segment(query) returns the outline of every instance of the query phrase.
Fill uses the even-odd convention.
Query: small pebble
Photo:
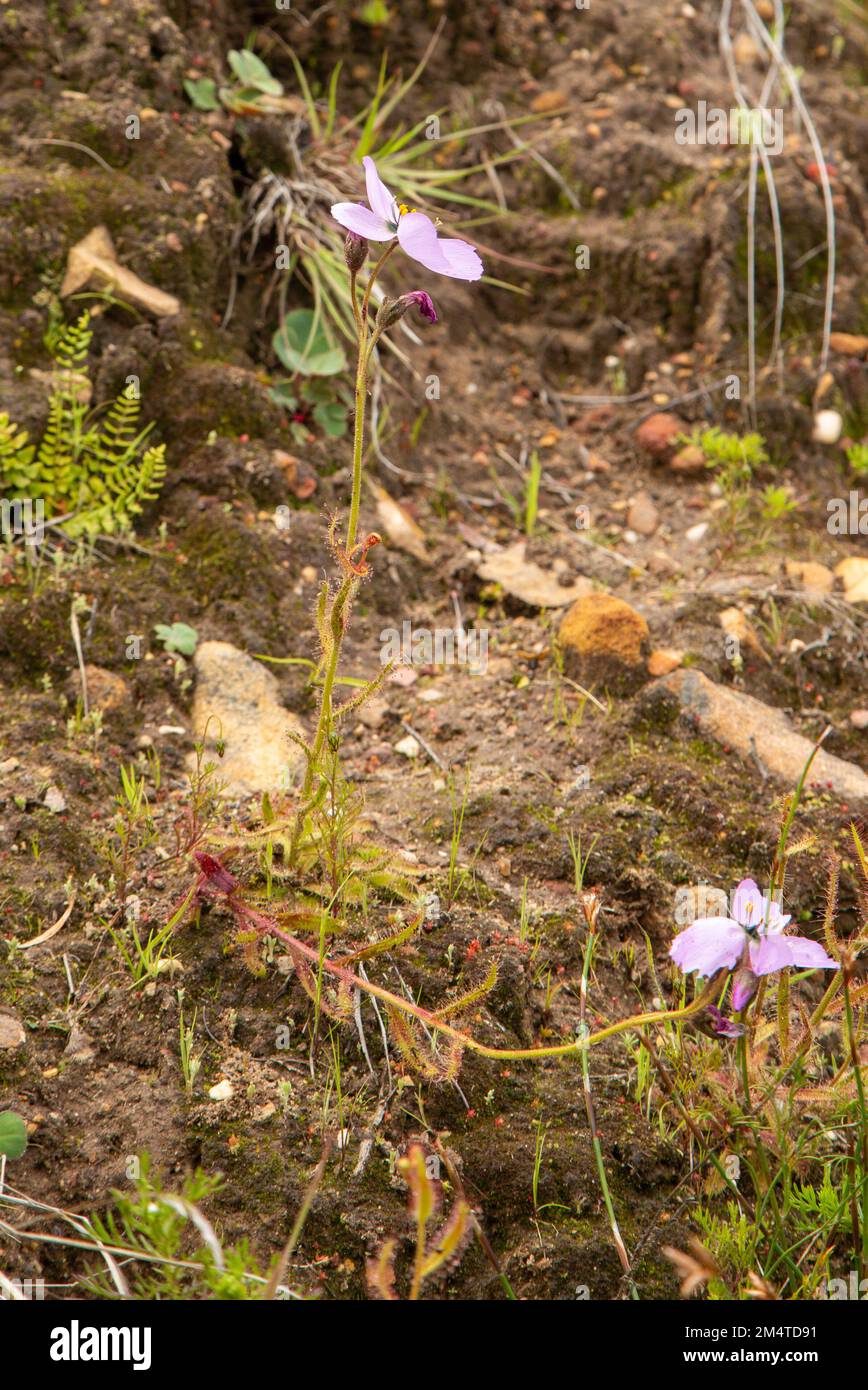
[[[58,814],[66,810],[67,804],[65,798],[59,788],[54,785],[50,785],[47,789],[44,795],[42,803],[51,813]]]
[[[421,750],[420,744],[416,738],[411,735],[408,735],[394,745],[395,751],[407,758],[414,759],[418,757]]]
[[[840,439],[843,428],[843,420],[841,414],[834,410],[821,410],[814,416],[814,425],[812,437],[814,442],[828,445],[835,444]]]

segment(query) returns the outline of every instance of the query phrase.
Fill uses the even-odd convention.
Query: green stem
[[[363,311],[359,326],[358,353],[355,387],[355,416],[352,490],[350,515],[347,529],[346,546],[348,553],[352,551],[355,540],[360,506],[364,444],[364,428],[366,403],[368,354],[367,347],[367,326]]]
[[[861,1190],[861,1244],[854,1252],[857,1262],[857,1279],[861,1282],[868,1253],[868,1113],[861,1064],[857,1048],[850,992],[850,966],[846,964],[842,971],[847,1033],[852,1068],[856,1086],[860,1119],[861,1140],[860,1144]]]
[[[674,1010],[661,1010],[633,1016],[609,1025],[574,1042],[524,1049],[500,1049],[487,1046],[448,1023],[441,1016],[383,988],[328,959],[323,959],[320,966],[323,970],[345,984],[377,998],[398,1011],[418,1018],[430,1028],[458,1041],[466,1048],[480,1055],[495,1059],[514,1060],[538,1060],[576,1055],[610,1037],[654,1023],[683,1020],[701,1011],[715,996],[718,986],[714,980],[709,981],[704,990],[691,1004]],[[229,902],[239,921],[265,935],[274,936],[288,946],[292,955],[297,953],[319,968],[320,956],[317,950],[280,928],[273,919],[241,902],[230,897]]]
[[[631,1298],[638,1301],[639,1293],[633,1275],[629,1256],[617,1220],[607,1179],[601,1144],[597,1127],[591,1087],[589,1053],[587,1047],[582,1053],[583,1090],[586,1110],[597,1172],[614,1242],[630,1292]],[[590,1036],[586,1021],[586,1009],[590,968],[596,942],[596,928],[590,920],[584,950],[583,967],[580,985],[580,1026],[582,1039]]]
[[[349,609],[358,580],[354,574],[347,574],[332,603],[329,618],[331,637],[322,688],[316,732],[303,783],[290,845],[289,862],[294,864],[308,806],[320,768],[324,747],[333,726],[333,693],[346,623],[345,616]],[[357,302],[356,275],[351,273],[351,295],[358,332],[351,506],[345,545],[346,554],[351,554],[355,544],[360,509],[364,452],[364,434],[368,368],[371,352],[379,336],[375,331],[369,341],[368,312],[372,289],[381,269],[398,244],[395,240],[387,248],[373,267],[359,308]]]

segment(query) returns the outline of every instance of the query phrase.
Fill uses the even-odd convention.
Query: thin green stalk
[[[857,1261],[858,1281],[862,1280],[865,1266],[868,1261],[868,1116],[862,1071],[857,1047],[849,985],[850,971],[846,964],[843,973],[844,999],[848,1041],[852,1068],[856,1086],[860,1118],[861,1150],[860,1156],[861,1176],[861,1245],[854,1251]]]
[[[359,578],[351,572],[346,575],[332,603],[329,618],[331,633],[330,647],[322,686],[317,727],[302,786],[298,811],[290,845],[290,862],[294,861],[326,741],[333,727],[332,699],[348,612]],[[381,269],[399,243],[392,241],[373,267],[359,308],[356,290],[357,274],[350,272],[351,296],[358,335],[351,505],[345,544],[346,555],[351,556],[355,545],[361,498],[364,451],[364,434],[368,368],[371,352],[379,335],[375,332],[370,338],[368,313],[373,286]]]
[[[639,1300],[639,1293],[633,1275],[629,1256],[620,1231],[607,1179],[596,1119],[591,1088],[589,1054],[589,1048],[582,1050],[582,1068],[584,1099],[597,1171],[615,1246],[626,1278],[632,1299]],[[588,931],[584,946],[582,975],[580,982],[580,1035],[583,1039],[590,1036],[586,1020],[587,995],[590,968],[597,937],[595,904],[586,913]],[[534,1198],[536,1206],[536,1192]]]

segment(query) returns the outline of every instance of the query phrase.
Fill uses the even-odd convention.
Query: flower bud
[[[399,321],[413,305],[418,305],[420,314],[431,323],[437,322],[437,314],[431,298],[425,291],[414,291],[394,299],[385,298],[381,305],[376,318],[376,326],[381,331],[385,331]]]
[[[350,231],[346,237],[344,245],[345,260],[349,269],[353,274],[357,274],[365,263],[369,249],[367,240],[354,232]]]
[[[596,931],[598,918],[602,904],[601,896],[594,890],[589,890],[582,893],[580,903],[584,917],[590,931]]]
[[[733,974],[731,989],[731,1004],[734,1011],[738,1013],[744,1009],[755,995],[759,984],[759,980],[752,970],[743,966]]]

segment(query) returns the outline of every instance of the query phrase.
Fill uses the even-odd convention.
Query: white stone
[[[835,444],[841,437],[843,426],[843,420],[841,414],[834,410],[821,410],[814,416],[814,425],[812,438],[814,442],[828,445]]]

